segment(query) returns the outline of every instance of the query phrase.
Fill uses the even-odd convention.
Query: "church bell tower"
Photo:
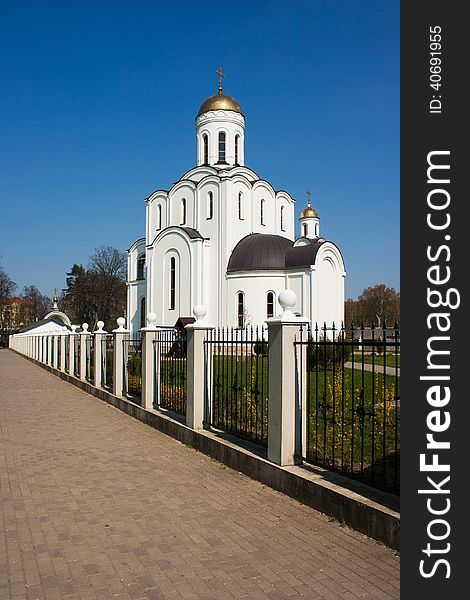
[[[208,98],[201,106],[196,117],[197,166],[207,165],[219,168],[224,168],[244,165],[244,135],[245,121],[242,109],[238,103],[232,98],[223,94],[222,81],[224,77],[221,66],[216,72],[219,76],[219,85],[217,94]]]
[[[307,206],[302,212],[299,219],[300,223],[301,231],[301,236],[311,239],[317,239],[320,235],[320,219],[315,209],[311,208],[310,195],[310,191],[307,191],[308,200],[307,202]]]

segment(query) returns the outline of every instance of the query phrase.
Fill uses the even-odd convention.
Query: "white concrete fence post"
[[[95,387],[102,388],[102,373],[103,357],[102,359],[103,351],[103,342],[106,338],[107,332],[103,330],[104,322],[99,320],[97,323],[98,330],[97,328],[94,332],[94,377],[93,382]]]
[[[127,362],[124,350],[124,341],[129,338],[129,330],[124,328],[125,322],[125,318],[120,316],[117,320],[118,328],[113,330],[113,345],[114,349],[113,364],[113,394],[116,396],[122,397],[123,393],[124,373],[124,369],[127,368]]]
[[[53,363],[52,365],[55,369],[59,369],[60,365],[59,364],[59,350],[60,336],[58,335],[54,335],[53,338]]]
[[[45,364],[47,363],[47,343],[48,337],[45,333],[42,338],[41,358],[41,362]]]
[[[68,334],[68,332],[66,326],[63,326],[62,330],[63,330],[61,334],[60,335],[60,366],[59,364],[60,371],[65,373],[66,369],[66,341]]]
[[[269,400],[268,423],[268,459],[278,465],[285,466],[293,465],[296,452],[302,449],[303,432],[298,430],[301,423],[304,427],[305,418],[302,418],[298,387],[299,383],[298,372],[294,342],[300,339],[301,327],[306,327],[308,320],[295,316],[292,310],[297,301],[296,294],[290,290],[284,290],[279,296],[278,300],[283,309],[283,314],[279,317],[267,319],[268,328],[269,356]]]
[[[157,319],[155,313],[149,312],[147,315],[147,326],[140,330],[142,338],[142,371],[141,406],[146,409],[152,409],[154,406],[154,392],[155,370],[155,359],[154,344],[157,328],[155,324]]]
[[[91,334],[88,330],[88,323],[82,323],[82,330],[79,335],[80,351],[80,361],[79,372],[81,381],[86,381],[87,365],[89,358],[89,345],[88,341]]]
[[[204,343],[208,331],[214,329],[214,327],[204,322],[204,318],[207,313],[205,306],[201,305],[195,305],[193,312],[196,318],[196,322],[186,326],[187,338],[187,395],[186,418],[186,425],[191,428],[197,430],[203,428],[204,418],[205,386]]]

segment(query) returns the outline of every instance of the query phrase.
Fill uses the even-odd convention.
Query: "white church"
[[[146,236],[133,243],[128,252],[128,325],[133,333],[146,325],[146,313],[153,312],[157,317],[156,325],[174,326],[178,319],[192,317],[194,307],[200,303],[207,308],[206,322],[219,327],[263,326],[267,318],[277,315],[281,310],[276,299],[284,289],[294,290],[298,298],[293,312],[321,325],[341,324],[344,318],[344,291],[345,269],[341,252],[335,244],[320,236],[320,217],[310,205],[310,198],[300,217],[300,237],[295,239],[294,199],[284,190],[277,191],[266,181],[245,165],[245,150],[244,146],[245,118],[241,107],[236,100],[222,93],[222,74],[219,70],[219,92],[203,102],[196,117],[196,166],[184,174],[170,190],[156,190],[146,200]]]

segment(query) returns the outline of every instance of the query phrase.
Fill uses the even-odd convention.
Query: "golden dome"
[[[307,207],[307,208],[302,211],[300,218],[318,218],[318,215],[316,211],[312,207],[308,206]]]
[[[243,112],[239,104],[232,98],[228,96],[224,95],[219,91],[219,93],[215,95],[208,98],[201,106],[198,112],[197,116],[209,111],[217,110],[221,110],[232,111],[237,112],[243,115]]]

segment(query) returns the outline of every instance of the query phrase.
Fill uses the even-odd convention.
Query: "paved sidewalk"
[[[399,559],[391,550],[309,508],[228,468],[148,427],[7,350],[0,350],[0,599],[95,600],[119,599],[252,600],[274,600],[292,598],[353,600],[357,598],[399,599]]]

